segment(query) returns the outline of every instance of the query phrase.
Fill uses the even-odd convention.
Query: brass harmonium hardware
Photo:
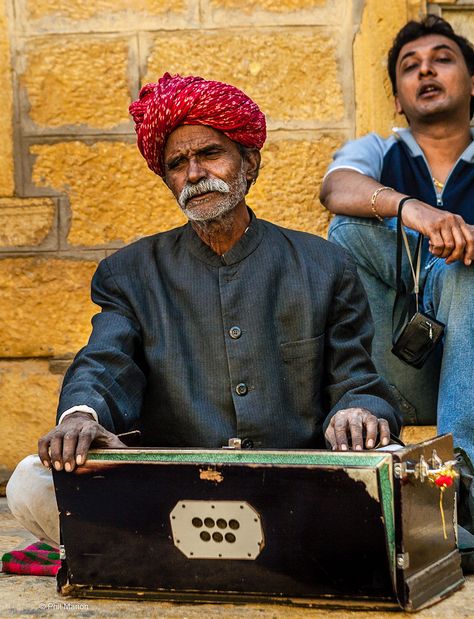
[[[458,475],[456,470],[457,460],[449,460],[444,463],[433,448],[431,458],[427,460],[422,453],[420,456],[418,462],[405,461],[394,464],[394,476],[399,479],[413,478],[423,483],[428,480],[434,482],[441,477],[455,479]]]

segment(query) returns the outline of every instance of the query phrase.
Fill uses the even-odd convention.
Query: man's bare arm
[[[356,171],[348,169],[340,169],[330,173],[325,178],[321,188],[320,199],[323,205],[330,211],[336,214],[360,217],[375,217],[371,205],[371,198],[376,190],[383,187],[379,182],[370,177]],[[378,194],[376,204],[377,212],[383,217],[397,216],[398,203],[406,195],[395,191],[383,191]]]
[[[403,209],[403,222],[405,226],[421,233],[429,239],[430,252],[434,255],[446,259],[447,264],[460,260],[468,267],[474,258],[474,226],[467,224],[461,216],[435,208],[419,200],[414,199],[406,203]],[[336,214],[360,217],[375,217],[371,202],[375,191],[384,186],[372,178],[353,170],[341,169],[330,173],[325,179],[321,189],[320,200],[327,209]],[[393,217],[397,215],[399,201],[407,195],[396,191],[385,190],[378,193],[376,201],[376,212],[381,217]]]

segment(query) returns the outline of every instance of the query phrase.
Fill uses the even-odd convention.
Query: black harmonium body
[[[276,602],[294,604],[382,608],[399,606],[414,611],[445,597],[463,583],[455,537],[455,498],[453,486],[441,491],[426,473],[453,458],[451,436],[446,436],[395,451],[347,452],[311,451],[183,450],[151,449],[91,452],[85,465],[72,474],[54,473],[61,528],[63,561],[57,585],[65,595],[131,597],[188,601]]]

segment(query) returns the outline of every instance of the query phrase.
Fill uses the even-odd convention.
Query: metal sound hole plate
[[[254,508],[246,502],[238,501],[210,501],[184,500],[178,502],[170,513],[170,519],[174,544],[185,556],[191,559],[238,559],[253,560],[257,558],[264,546],[264,535],[260,516]]]

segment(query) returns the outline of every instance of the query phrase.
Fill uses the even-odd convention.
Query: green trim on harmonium
[[[348,467],[375,467],[382,463],[388,456],[382,452],[365,452],[358,454],[354,452],[306,451],[272,451],[228,450],[138,450],[91,450],[88,455],[88,460],[99,461],[126,462],[143,462],[212,464],[240,464],[295,465],[337,466]]]
[[[393,576],[394,576],[396,555],[395,536],[395,527],[393,503],[393,489],[392,480],[390,474],[390,468],[388,463],[385,463],[379,467],[379,476],[381,495],[382,509],[383,509],[387,540],[389,553],[391,562],[390,567]]]

